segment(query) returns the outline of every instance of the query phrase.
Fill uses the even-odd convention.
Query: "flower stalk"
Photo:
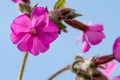
[[[28,52],[26,52],[23,56],[23,58],[20,68],[18,75],[18,79],[16,80],[22,80],[23,75],[26,63],[28,55]]]
[[[70,69],[70,65],[66,66],[55,73],[47,80],[53,80],[53,78],[54,78],[60,74],[61,73],[65,71]]]

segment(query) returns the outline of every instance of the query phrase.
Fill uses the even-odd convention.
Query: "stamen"
[[[30,34],[35,35],[37,34],[36,29],[32,28],[30,32]]]

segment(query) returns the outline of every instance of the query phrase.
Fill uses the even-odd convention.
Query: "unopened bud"
[[[76,11],[70,8],[60,8],[60,9],[52,11],[49,12],[49,15],[59,20],[70,19],[77,18],[75,17],[81,16],[83,15],[76,13],[74,12]]]
[[[70,8],[63,8],[58,11],[61,13],[61,17],[63,17],[63,19],[71,19],[75,18],[79,16],[83,16],[80,14],[74,12],[76,11]]]
[[[114,56],[112,55],[108,55],[100,57],[99,57],[94,60],[94,64],[96,67],[100,65],[108,62],[114,59]]]

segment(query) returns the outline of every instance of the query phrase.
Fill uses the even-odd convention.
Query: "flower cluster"
[[[86,24],[82,22],[75,19],[77,17],[82,15],[75,12],[76,11],[70,8],[64,7],[65,0],[58,0],[55,5],[54,8],[54,10],[50,11],[46,8],[38,6],[39,5],[30,6],[30,0],[11,0],[15,3],[18,4],[19,8],[19,10],[23,13],[14,19],[10,26],[11,30],[10,38],[13,44],[17,44],[17,47],[20,51],[25,52],[31,53],[32,55],[36,56],[47,51],[49,48],[51,43],[57,39],[59,34],[61,34],[61,31],[67,32],[67,28],[65,24],[63,23],[65,23],[78,30],[82,31],[82,33],[77,39],[77,43],[82,37],[82,47],[81,51],[84,53],[89,51],[91,47],[91,45],[96,45],[103,41],[103,40],[105,37],[105,35],[103,31],[104,30],[104,26],[103,25],[98,23],[94,24],[88,23],[90,24]],[[71,69],[77,76],[76,80],[107,80],[111,79],[109,77],[111,73],[115,68],[116,67],[116,63],[113,60],[120,62],[120,37],[118,37],[115,41],[113,45],[113,50],[112,54],[99,57],[94,56],[87,59],[85,59],[80,56],[78,56],[76,57],[74,62],[70,65],[69,69]],[[120,76],[118,76],[112,79],[113,80],[120,80]]]
[[[62,7],[63,5],[60,6],[60,7],[56,6],[58,2],[59,3],[59,1],[56,3],[55,7],[55,6],[53,11],[46,11],[45,7],[44,9],[40,7],[40,8],[37,7],[37,5],[35,7],[32,7],[28,5],[25,5],[23,3],[27,4],[27,2],[31,2],[29,0],[13,0],[15,3],[18,3],[21,4],[19,7],[21,12],[26,13],[26,14],[21,15],[14,20],[13,23],[11,24],[11,30],[12,30],[11,38],[12,42],[16,44],[16,43],[19,43],[18,45],[18,49],[22,51],[27,51],[33,54],[38,54],[39,52],[45,52],[48,48],[49,45],[48,45],[48,42],[52,42],[53,40],[56,39],[57,37],[56,37],[58,35],[57,32],[60,32],[62,30],[66,32],[67,31],[66,28],[62,22],[63,21],[68,24],[72,27],[80,30],[83,31],[83,34],[80,35],[79,38],[77,39],[77,43],[80,40],[80,37],[82,37],[82,52],[87,52],[90,49],[90,44],[94,45],[99,44],[105,37],[104,33],[103,33],[103,25],[100,24],[98,23],[98,24],[94,24],[93,26],[92,24],[85,24],[77,20],[75,20],[74,18],[78,17],[78,16],[81,16],[81,14],[76,13],[73,9],[70,8],[64,8],[64,7]],[[24,39],[23,38],[25,34],[23,34],[23,32],[27,32],[27,34],[31,35],[31,36],[35,36],[35,35],[40,37],[41,36],[42,38],[40,38],[42,40],[42,38],[45,38],[41,36],[41,35],[44,35],[46,39],[47,36],[49,36],[48,40],[50,40],[50,41],[48,41],[43,39],[44,41],[43,41],[39,43],[40,44],[40,43],[44,43],[45,45],[42,44],[41,46],[38,47],[36,47],[39,48],[39,49],[36,49],[36,52],[35,51],[32,51],[33,49],[32,47],[30,47],[30,45],[29,45],[31,42],[32,41],[32,43],[33,43],[34,40],[30,40],[30,42],[29,42],[29,38],[24,38]],[[52,33],[50,32],[50,34],[47,33],[45,33],[45,31],[48,31],[49,27],[52,29],[50,31],[54,31]],[[25,41],[27,39],[27,41],[23,44],[22,43],[19,42]],[[28,46],[29,45],[29,47],[27,47],[25,48],[25,45],[24,44],[26,44],[27,43],[27,45],[26,46]],[[23,24],[25,20],[26,21],[26,24]],[[39,27],[43,27],[43,29],[41,28],[38,30]],[[19,37],[19,40],[18,39],[16,39],[16,37]],[[49,39],[49,38],[52,38],[53,37],[52,41],[51,41],[51,39]],[[45,49],[43,51],[41,50],[40,49]],[[39,42],[39,40],[38,41],[36,41],[36,43]],[[27,37],[30,37],[27,35]],[[36,46],[34,46],[34,49]],[[15,35],[17,34],[18,36]],[[51,28],[50,26],[52,26]],[[58,29],[56,29],[58,27]],[[18,33],[20,34],[18,35]],[[16,42],[16,40],[18,41]],[[45,43],[45,41],[47,42]],[[20,45],[21,43],[22,45]],[[42,48],[40,48],[42,46]],[[22,27],[19,27],[22,26]],[[44,32],[44,33],[41,33]],[[48,35],[45,34],[48,34]]]

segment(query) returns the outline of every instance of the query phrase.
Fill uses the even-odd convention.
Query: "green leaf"
[[[56,19],[52,17],[49,18],[58,26],[58,27],[60,31],[59,33],[60,33],[62,29],[63,32],[67,32],[66,27],[66,26]]]
[[[64,6],[65,2],[65,0],[59,0],[55,3],[54,10],[55,10],[59,9]]]

